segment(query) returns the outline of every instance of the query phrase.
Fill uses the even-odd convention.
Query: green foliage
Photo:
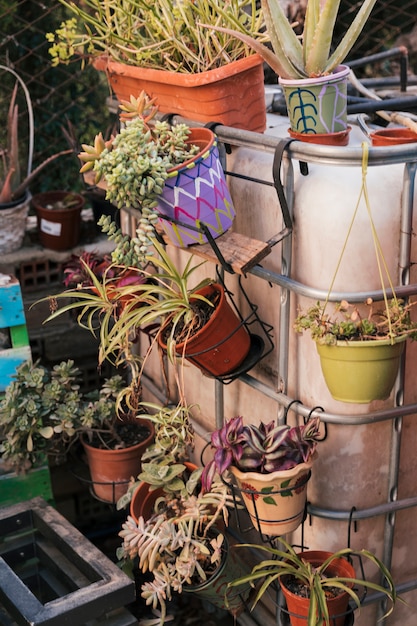
[[[223,520],[227,525],[228,515],[228,507],[232,506],[233,501],[226,486],[221,480],[217,479],[208,493],[202,493],[199,480],[201,467],[192,473],[180,491],[166,493],[164,497],[157,500],[155,511],[147,521],[141,516],[137,523],[129,515],[119,535],[123,540],[123,544],[117,553],[119,559],[129,562],[138,557],[139,567],[142,573],[150,572],[152,579],[142,585],[142,597],[155,609],[160,608],[160,616],[151,622],[156,626],[163,626],[166,619],[166,601],[171,599],[173,591],[181,593],[184,584],[198,584],[206,580],[211,573],[221,563],[224,538],[215,528],[216,522]]]
[[[81,372],[70,359],[54,366],[51,371],[37,362],[26,361],[18,368],[14,379],[7,388],[0,404],[0,433],[3,439],[0,445],[0,451],[7,464],[17,471],[25,471],[43,461],[45,453],[64,456],[69,447],[76,441],[83,432],[88,433],[95,429],[113,431],[113,424],[116,418],[115,403],[118,395],[125,385],[120,375],[106,381],[100,393],[93,397],[81,393],[80,388]]]
[[[131,101],[122,104],[123,113],[121,118],[127,120],[125,126],[106,143],[101,133],[95,137],[93,145],[82,144],[83,151],[78,156],[84,164],[79,172],[83,173],[93,170],[95,174],[95,185],[103,179],[106,185],[106,199],[119,208],[132,207],[140,209],[141,213],[135,237],[128,241],[111,221],[104,219],[100,220],[100,224],[109,237],[115,239],[123,248],[124,253],[133,254],[144,262],[159,215],[157,208],[157,199],[161,194],[170,169],[186,161],[199,152],[199,148],[188,141],[190,130],[186,124],[179,124],[171,127],[167,122],[157,121],[150,123],[157,111],[153,101],[142,91],[138,98],[131,97]],[[116,253],[118,261],[122,261],[119,247]]]
[[[361,33],[370,14],[377,0],[364,0],[352,22],[334,51],[331,50],[334,30],[341,0],[308,0],[302,36],[296,35],[280,2],[273,0],[261,0],[261,5],[265,20],[266,28],[272,46],[272,50],[256,39],[244,33],[217,26],[203,25],[230,35],[234,34],[236,38],[252,47],[276,73],[280,77],[290,79],[299,79],[330,74],[338,66],[344,61]]]
[[[327,558],[319,566],[315,566],[297,553],[291,545],[281,538],[277,539],[282,548],[250,544],[250,547],[264,552],[270,557],[254,566],[251,573],[234,581],[229,585],[236,586],[248,582],[258,587],[254,602],[254,606],[260,600],[270,585],[281,579],[284,583],[286,578],[293,577],[305,585],[309,593],[310,601],[308,620],[308,626],[331,626],[326,599],[326,590],[336,587],[342,592],[347,592],[359,609],[360,601],[358,594],[352,587],[356,586],[369,589],[383,594],[391,604],[385,616],[390,615],[397,600],[397,595],[392,575],[382,561],[366,549],[358,550],[347,548],[337,551]],[[379,584],[366,580],[336,576],[331,573],[332,563],[337,560],[343,558],[349,559],[354,556],[370,561],[376,567],[383,578],[383,584]]]
[[[410,312],[414,303],[405,304],[403,300],[394,298],[388,302],[388,307],[376,307],[372,299],[368,298],[365,304],[365,314],[362,307],[342,301],[336,305],[334,312],[326,312],[326,305],[317,302],[304,313],[300,311],[294,323],[294,329],[299,333],[310,331],[312,339],[322,344],[332,345],[341,340],[367,340],[390,339],[406,335],[413,340],[417,339],[417,322],[412,321]]]
[[[263,39],[263,16],[255,0],[183,0],[180,4],[174,0],[160,0],[155,3],[142,0],[86,0],[82,5],[68,0],[59,0],[74,17],[62,22],[55,32],[50,32],[45,36],[50,44],[49,52],[54,65],[67,64],[75,58],[85,63],[86,59],[105,54],[117,61],[148,68],[172,70],[176,72],[193,73],[209,70],[227,64],[232,61],[252,54],[250,47],[227,35],[201,29],[199,22],[220,26],[228,26],[257,38]]]

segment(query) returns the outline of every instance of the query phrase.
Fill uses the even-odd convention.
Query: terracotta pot
[[[349,341],[338,341],[336,345],[326,345],[316,344],[320,359],[323,375],[330,392],[334,399],[349,403],[368,403],[378,399],[383,400],[389,396],[395,382],[407,337],[403,336],[395,339],[393,343],[389,340]]]
[[[0,204],[0,253],[7,254],[19,249],[23,243],[26,227],[26,221],[29,211],[31,199],[31,195],[28,191],[24,197],[12,202]]]
[[[201,289],[198,293],[208,298],[212,294],[217,291],[219,295],[219,300],[207,324],[185,342],[176,345],[176,354],[184,357],[202,370],[205,374],[215,377],[221,377],[234,371],[244,360],[250,351],[251,341],[248,331],[227,301],[224,289],[220,284],[214,283]],[[158,340],[163,350],[168,350],[162,339],[163,333],[159,333]]]
[[[310,600],[293,593],[285,586],[285,578],[280,578],[280,585],[287,603],[287,607],[290,617],[290,622],[292,626],[307,626],[307,619],[309,608]],[[331,626],[344,626],[346,621],[346,617],[348,610],[349,594],[345,592],[335,597],[327,600]],[[336,576],[348,578],[355,578],[355,571],[351,564],[344,558],[335,559],[327,571],[330,576]],[[302,558],[310,562],[315,566],[321,565],[331,554],[330,552],[320,551],[307,551],[301,553]]]
[[[310,472],[314,458],[308,462],[300,464],[289,470],[278,471],[267,474],[263,474],[256,472],[243,472],[231,465],[230,471],[236,479],[241,495],[254,527],[262,533],[271,536],[280,536],[293,531],[300,525],[304,518],[307,489],[307,483],[310,477]]]
[[[160,497],[162,497],[164,492],[162,488],[158,488],[153,490],[149,490],[149,483],[141,482],[133,493],[130,505],[130,514],[137,523],[140,516],[146,520],[150,517],[154,510],[155,501]],[[185,467],[186,466],[190,473],[194,471],[198,467],[194,464],[189,462],[184,462]]]
[[[161,219],[161,223],[171,242],[175,245],[182,247],[194,244],[207,242],[207,238],[202,231],[188,229],[187,224],[198,229],[203,222],[207,226],[213,238],[217,238],[225,232],[232,226],[235,215],[233,204],[220,161],[215,134],[209,128],[192,128],[187,143],[197,145],[201,151],[194,157],[170,170],[164,186],[162,194],[158,198],[158,210],[170,220]],[[168,221],[173,219],[180,221],[181,225]]]
[[[33,195],[32,201],[37,217],[38,229],[40,242],[43,247],[58,251],[71,249],[78,244],[80,236],[81,212],[85,202],[84,198],[79,194],[63,191],[52,191]],[[57,202],[61,202],[69,196],[74,197],[74,203],[63,209],[54,209],[50,208]]]
[[[387,146],[408,143],[413,143],[417,142],[417,133],[408,128],[387,128],[385,129],[376,131],[371,133],[370,135],[373,146]]]
[[[320,134],[310,133],[301,133],[294,131],[290,128],[288,132],[291,137],[299,140],[304,142],[325,145],[344,146],[348,145],[349,141],[349,134],[351,130],[350,125],[345,130],[333,133],[324,133]]]
[[[154,427],[151,421],[137,417],[135,421],[146,426],[149,430],[149,436],[141,442],[133,446],[127,448],[115,450],[102,449],[94,447],[88,444],[84,437],[82,443],[87,456],[87,460],[90,472],[93,489],[97,498],[106,502],[116,503],[119,498],[126,493],[129,482],[132,477],[136,478],[141,470],[141,455],[152,442],[154,438]]]
[[[205,123],[215,121],[227,126],[259,132],[263,132],[266,127],[266,107],[265,103],[263,61],[258,55],[252,55],[222,67],[196,74],[189,74],[142,68],[116,62],[104,57],[97,58],[94,62],[94,67],[98,70],[105,71],[111,87],[119,100],[129,100],[131,95],[138,96],[143,89],[151,98],[156,97],[160,112],[177,114],[187,119]]]
[[[315,78],[299,79],[279,79],[279,83],[283,88],[292,130],[301,133],[312,133],[316,134],[335,133],[347,130],[347,86],[349,71],[349,67],[341,65],[332,74]]]

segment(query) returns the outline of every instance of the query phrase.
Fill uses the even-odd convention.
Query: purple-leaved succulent
[[[320,421],[318,417],[312,418],[305,424],[295,426],[283,425],[278,425],[273,421],[266,424],[262,422],[257,426],[252,424],[244,425],[242,416],[236,416],[225,423],[223,427],[213,432],[211,436],[211,448],[214,452],[213,459],[205,466],[202,476],[202,484],[205,491],[209,490],[215,473],[222,475],[232,464],[242,471],[253,471],[265,474],[280,470],[288,470],[301,463],[308,461],[314,453],[319,439]]]

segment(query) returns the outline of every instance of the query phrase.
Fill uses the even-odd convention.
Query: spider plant
[[[310,600],[307,622],[308,626],[328,626],[334,623],[330,616],[326,597],[329,591],[335,588],[349,597],[359,609],[360,599],[356,587],[366,588],[382,594],[386,597],[390,604],[385,616],[391,614],[397,599],[397,595],[392,575],[382,561],[366,549],[356,550],[349,548],[345,548],[333,553],[325,558],[321,564],[317,565],[306,559],[307,552],[297,553],[292,546],[281,538],[277,538],[282,548],[269,546],[264,544],[258,545],[251,544],[251,547],[266,553],[267,558],[254,566],[251,573],[232,582],[231,586],[249,582],[253,585],[261,582],[254,600],[254,607],[269,587],[279,580],[284,588],[289,579],[293,579],[303,584]],[[362,560],[367,560],[377,568],[383,580],[382,584],[378,584],[365,579],[351,578],[344,576],[335,575],[332,568],[339,559],[349,559],[356,557]]]

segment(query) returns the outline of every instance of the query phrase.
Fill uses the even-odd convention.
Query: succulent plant
[[[314,454],[319,436],[320,421],[318,417],[310,419],[306,424],[294,426],[276,424],[272,421],[266,424],[262,422],[257,426],[252,424],[245,425],[241,416],[236,416],[225,423],[223,427],[213,432],[211,436],[211,447],[214,451],[213,459],[208,462],[203,471],[202,482],[204,489],[210,489],[211,481],[217,471],[221,476],[232,464],[242,471],[253,471],[261,473],[269,473],[280,470],[288,470],[301,463],[308,461]]]
[[[84,163],[79,172],[83,173],[93,170],[96,174],[95,181],[97,185],[103,178],[106,185],[106,199],[119,208],[132,207],[140,210],[141,215],[135,237],[129,242],[128,249],[144,261],[147,252],[152,243],[150,238],[158,221],[157,198],[162,192],[168,174],[168,170],[186,161],[199,152],[199,147],[186,142],[191,130],[186,124],[179,124],[172,127],[165,121],[152,121],[157,110],[155,103],[143,91],[138,98],[131,98],[130,102],[122,102],[125,125],[116,136],[105,143],[101,134],[97,135],[93,145],[82,144],[83,151],[78,156]],[[120,244],[125,243],[116,226],[106,220],[101,222],[103,228],[119,239]]]
[[[149,572],[153,579],[143,583],[141,595],[154,610],[160,608],[159,617],[143,623],[162,626],[167,618],[167,601],[172,599],[173,592],[181,593],[184,585],[197,584],[205,581],[221,562],[223,537],[214,527],[221,518],[226,524],[228,519],[228,508],[232,503],[231,497],[227,492],[227,486],[217,478],[213,481],[210,492],[202,492],[200,482],[201,468],[193,472],[187,481],[185,489],[181,489],[181,493],[169,493],[157,502],[157,511],[147,520],[140,516],[137,523],[130,515],[123,525],[119,535],[123,540],[123,544],[117,552],[118,558],[128,562],[138,557],[140,570],[144,573]]]
[[[125,383],[119,375],[106,380],[100,392],[93,395],[84,394],[80,391],[81,371],[75,365],[73,360],[66,360],[49,369],[38,362],[27,361],[18,366],[14,379],[8,386],[0,403],[0,432],[2,436],[0,451],[6,464],[17,471],[23,472],[40,463],[49,454],[64,455],[82,433],[90,433],[94,430],[111,432],[117,437],[114,427],[117,415],[115,409],[117,397]]]
[[[395,297],[382,305],[376,305],[372,298],[367,299],[364,306],[349,303],[345,300],[336,304],[333,312],[326,311],[327,305],[319,302],[309,308],[305,313],[300,312],[294,322],[294,329],[300,333],[309,330],[311,334],[312,339],[322,344],[333,345],[339,340],[353,340],[362,341],[367,340],[390,339],[405,335],[414,340],[417,339],[417,322],[412,321],[410,312],[415,303],[404,304],[404,301]]]

